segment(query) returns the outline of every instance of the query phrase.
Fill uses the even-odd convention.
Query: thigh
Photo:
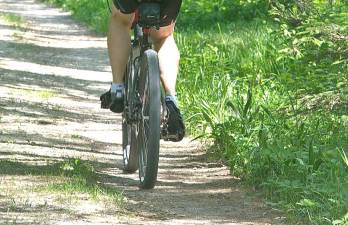
[[[131,27],[132,23],[134,19],[134,13],[127,14],[123,13],[117,8],[116,8],[114,4],[113,3],[112,10],[112,18],[114,19],[110,21],[116,20],[122,23],[123,24],[128,25],[126,26]]]

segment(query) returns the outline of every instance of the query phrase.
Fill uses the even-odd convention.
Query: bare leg
[[[123,111],[123,100],[122,95],[124,79],[124,73],[130,52],[130,29],[134,18],[134,14],[123,14],[113,6],[112,15],[110,19],[108,36],[107,39],[109,56],[113,79],[113,83],[111,87],[111,101],[110,110],[114,112],[118,113]],[[151,30],[151,37],[154,43],[155,48],[158,53],[161,78],[166,94],[171,101],[176,105],[176,81],[178,72],[180,55],[173,36],[175,22],[158,30],[154,29]]]
[[[112,70],[113,80],[114,83],[123,83],[124,73],[125,68],[130,52],[130,30],[134,16],[134,14],[122,14],[114,5],[112,11],[112,16],[110,17],[109,30],[107,38],[109,58]],[[163,27],[158,30],[152,29],[151,36],[154,42],[155,48],[158,52],[162,82],[165,89],[166,93],[175,96],[176,92],[175,90],[180,58],[179,52],[173,37],[173,34],[175,23],[168,26]]]
[[[168,26],[163,27],[159,30],[152,30],[151,36],[158,54],[160,66],[161,77],[162,83],[166,92],[166,105],[168,110],[167,127],[166,131],[164,131],[164,135],[166,140],[175,141],[181,141],[185,135],[185,127],[182,116],[178,107],[175,96],[176,94],[176,82],[178,73],[180,56],[177,46],[174,39],[173,34],[175,24],[174,23]]]
[[[151,36],[154,43],[155,48],[158,53],[162,83],[167,95],[176,96],[176,81],[179,68],[179,62],[180,56],[179,51],[176,45],[173,35],[175,23],[168,26],[160,28],[160,30],[151,30]]]
[[[114,5],[112,11],[112,15],[110,18],[109,26],[109,30],[107,38],[108,50],[111,68],[112,69],[113,81],[115,83],[124,83],[123,79],[124,77],[124,72],[130,52],[130,31],[131,25],[135,14],[122,14]]]

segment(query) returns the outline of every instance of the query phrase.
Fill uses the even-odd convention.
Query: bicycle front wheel
[[[157,178],[159,157],[160,135],[160,110],[161,106],[160,95],[160,73],[157,53],[151,49],[145,51],[142,57],[139,74],[139,93],[142,106],[141,113],[141,118],[138,124],[138,141],[137,145],[139,154],[139,169],[140,187],[146,189],[154,188]]]

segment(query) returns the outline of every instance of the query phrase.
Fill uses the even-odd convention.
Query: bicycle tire
[[[122,125],[122,135],[123,145],[122,143],[123,149],[123,171],[127,173],[135,173],[138,168],[138,155],[137,148],[136,133],[135,129],[131,124],[127,124],[127,121],[123,120]]]
[[[131,123],[127,120],[126,111],[122,115],[122,137],[123,159],[123,171],[127,173],[134,173],[138,168],[138,157],[137,140],[136,127],[135,123]],[[133,60],[135,54],[131,53],[126,69],[125,74],[126,79],[125,80],[125,100],[124,104],[130,113],[133,111],[134,103],[134,96],[135,82],[134,78],[135,72],[135,66]],[[135,48],[132,46],[132,50]]]
[[[154,187],[157,180],[158,165],[159,159],[160,133],[160,114],[161,106],[160,95],[161,97],[160,88],[160,73],[157,53],[154,50],[150,49],[144,52],[141,60],[139,76],[139,94],[142,107],[141,119],[138,124],[138,130],[137,143],[139,155],[139,171],[140,187],[144,189],[150,189]]]

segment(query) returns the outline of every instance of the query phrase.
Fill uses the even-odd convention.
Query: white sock
[[[122,83],[112,83],[111,86],[111,92],[116,93],[118,91],[123,91],[124,87],[124,84]]]
[[[176,105],[174,106],[178,107],[178,101],[176,96],[170,95],[166,95],[165,100],[167,101],[171,101]]]

